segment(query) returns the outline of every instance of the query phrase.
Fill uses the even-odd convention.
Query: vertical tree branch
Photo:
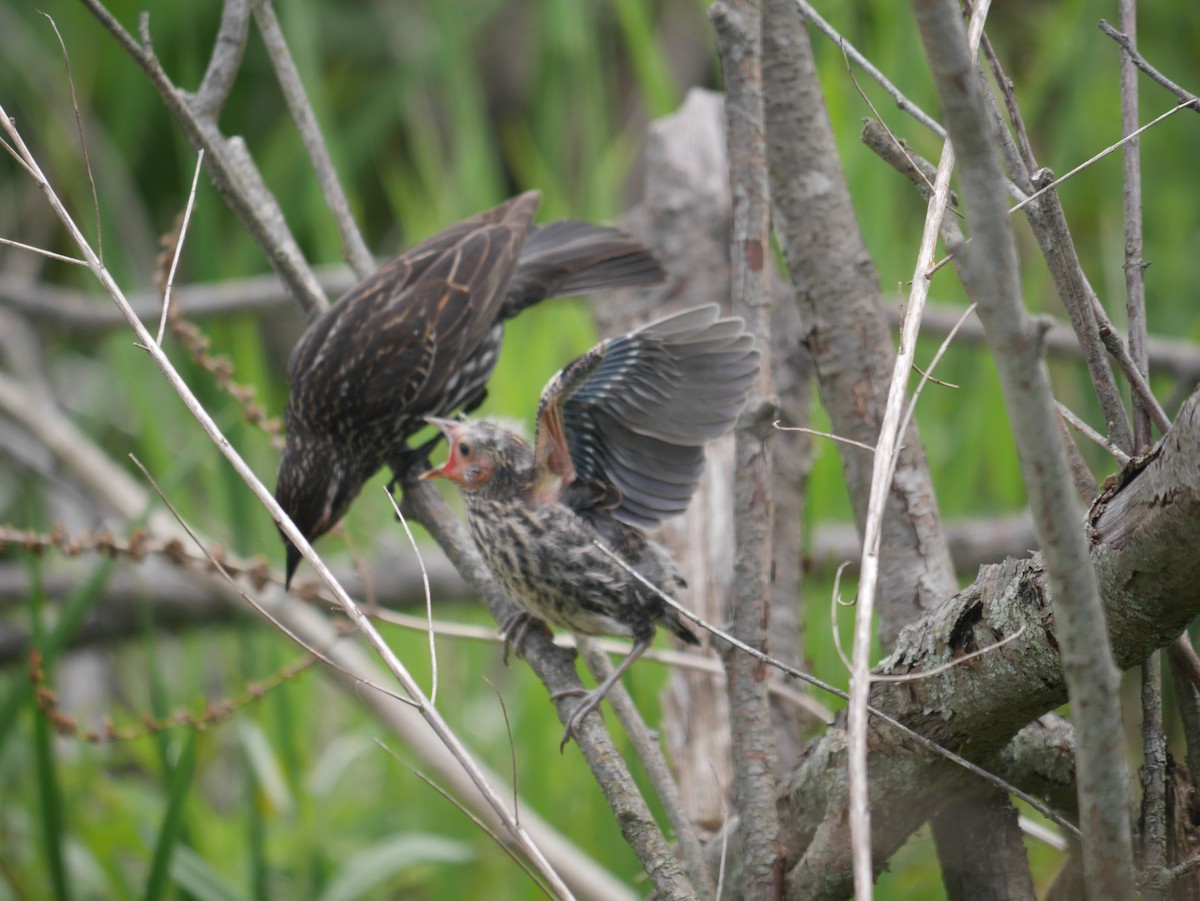
[[[1100,303],[1081,268],[1057,190],[1052,189],[1026,208],[1030,219],[1034,223],[1034,232],[1053,278],[1061,301],[1066,309],[1083,351],[1085,360],[1106,424],[1106,431],[1110,440],[1126,453],[1132,453],[1133,438],[1103,339],[1106,320],[1096,316]],[[1033,176],[1034,187],[1040,190],[1053,180],[1053,173],[1045,168]]]
[[[937,852],[947,896],[952,899],[968,899],[972,901],[1036,899],[1029,866],[1012,867],[1012,861],[1025,861],[1026,855],[1022,842],[1016,809],[1005,794],[987,786],[983,795],[957,801],[952,824],[955,828],[939,830]],[[975,808],[973,817],[966,814],[969,808]]]
[[[1170,668],[1176,693],[1186,746],[1186,763],[1192,774],[1200,773],[1200,660],[1186,632],[1169,647],[1168,655]]]
[[[1141,835],[1142,870],[1145,875],[1143,897],[1147,901],[1161,901],[1166,893],[1158,878],[1167,863],[1166,780],[1167,752],[1163,726],[1162,684],[1162,653],[1156,650],[1141,666],[1142,741],[1143,745]],[[1145,378],[1149,375],[1146,351],[1146,319],[1143,251],[1142,200],[1140,169],[1140,138],[1135,138],[1123,146],[1123,186],[1124,264],[1129,353],[1135,367]],[[1121,53],[1119,67],[1122,135],[1129,135],[1139,128],[1138,76],[1135,65],[1128,53]],[[1132,397],[1134,453],[1140,455],[1149,449],[1151,441],[1151,417],[1136,393]],[[1136,47],[1136,0],[1119,0],[1119,26],[1127,37],[1131,47]]]
[[[734,204],[731,242],[732,310],[743,317],[762,351],[759,378],[735,431],[735,472],[734,524],[736,547],[731,633],[739,640],[765,650],[771,597],[771,548],[772,524],[770,439],[777,406],[771,388],[770,295],[767,282],[771,265],[770,222],[762,80],[762,15],[759,0],[736,0],[714,3],[709,10],[724,74],[730,185]],[[735,791],[744,870],[743,897],[776,898],[782,891],[783,858],[779,854],[773,743],[765,664],[729,647],[723,655],[729,683]]]
[[[1123,176],[1124,264],[1129,353],[1135,366],[1144,377],[1149,377],[1146,348],[1147,330],[1144,276],[1142,210],[1142,191],[1140,171],[1140,138],[1134,138],[1123,146]],[[1138,80],[1136,67],[1127,52],[1120,55],[1120,83],[1122,135],[1129,135],[1139,128]],[[1151,420],[1145,406],[1135,394],[1133,398],[1134,454],[1139,455],[1149,449],[1151,441]],[[1136,0],[1119,0],[1119,24],[1126,35],[1131,47],[1136,47]]]
[[[1015,246],[1007,214],[1003,182],[988,115],[956,6],[951,0],[913,0],[912,4],[944,110],[944,120],[959,156],[963,195],[973,239],[964,263],[968,291],[976,302],[996,360],[1038,535],[1044,552],[1074,720],[1079,736],[1077,766],[1085,867],[1090,892],[1097,897],[1135,897],[1131,835],[1128,817],[1128,774],[1125,768],[1119,702],[1119,674],[1112,656],[1094,568],[1091,563],[1056,421],[1048,376],[1041,358],[1039,335],[1022,306]]]
[[[254,4],[254,16],[290,112],[296,125],[342,241],[343,254],[357,277],[362,280],[376,270],[375,262],[352,216],[322,133],[270,0],[258,0]]]
[[[1167,809],[1166,796],[1167,750],[1163,727],[1162,681],[1162,652],[1156,650],[1141,666],[1142,739],[1144,758],[1141,775],[1143,793],[1141,823],[1142,871],[1145,877],[1142,898],[1146,901],[1161,901],[1166,895],[1158,881],[1159,874],[1165,869],[1167,860]]]

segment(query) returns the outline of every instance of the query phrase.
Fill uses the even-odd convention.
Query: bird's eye
[[[457,449],[460,456],[465,457],[469,457],[471,452],[471,448],[469,443],[464,441],[459,443]]]

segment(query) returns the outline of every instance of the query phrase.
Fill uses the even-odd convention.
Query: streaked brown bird
[[[529,623],[539,620],[586,635],[631,636],[634,646],[610,677],[583,698],[567,720],[562,746],[633,662],[650,646],[660,622],[688,644],[699,644],[676,610],[597,545],[608,548],[633,570],[671,597],[685,585],[667,551],[644,531],[687,509],[704,467],[704,444],[730,431],[758,374],[760,354],[739,318],[720,318],[715,304],[688,309],[596,346],[553,377],[543,392],[538,410],[536,440],[533,446],[515,432],[492,423],[430,419],[448,439],[449,460],[420,477],[446,477],[457,484],[465,501],[469,530],[497,581],[521,612],[501,625],[518,650]]]
[[[541,195],[532,190],[444,230],[397,257],[348,292],[310,326],[294,348],[288,366],[290,394],[285,411],[286,440],[277,481],[276,498],[304,536],[311,542],[336,525],[368,479],[386,464],[398,481],[415,462],[423,460],[438,438],[419,448],[409,448],[408,439],[424,425],[425,418],[475,409],[487,395],[485,386],[499,355],[504,322],[543,299],[619,287],[655,284],[663,279],[662,269],[644,245],[618,230],[565,220],[539,227],[532,223]],[[297,548],[284,536],[288,585],[302,557]]]

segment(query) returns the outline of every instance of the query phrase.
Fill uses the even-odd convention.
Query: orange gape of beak
[[[426,417],[424,421],[437,427],[444,435],[449,446],[449,456],[446,462],[423,473],[418,477],[421,481],[436,478],[446,478],[457,482],[461,475],[460,464],[456,447],[456,434],[460,424],[450,420],[433,417]]]

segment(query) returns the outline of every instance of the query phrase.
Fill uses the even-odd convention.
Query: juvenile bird
[[[601,685],[586,694],[568,718],[562,741],[564,747],[581,721],[652,642],[659,622],[691,645],[699,642],[676,611],[596,544],[600,543],[670,597],[685,585],[667,551],[644,532],[687,508],[704,468],[704,444],[730,431],[758,374],[759,353],[739,318],[720,318],[715,304],[685,310],[593,347],[554,376],[544,390],[538,407],[536,440],[533,446],[513,431],[491,423],[430,419],[448,439],[449,459],[420,478],[443,477],[456,482],[464,498],[470,532],[499,585],[522,612],[501,625],[520,653],[520,641],[531,622],[540,620],[581,634],[630,636],[635,642],[630,653]]]
[[[543,299],[617,287],[654,284],[662,280],[663,270],[642,243],[614,229],[563,220],[539,228],[532,223],[541,195],[533,190],[444,230],[397,257],[349,291],[306,329],[288,363],[290,394],[284,415],[286,435],[275,496],[302,534],[311,542],[336,525],[368,479],[387,463],[398,481],[439,439],[415,450],[406,443],[428,416],[445,416],[460,408],[469,411],[481,404],[500,349],[504,322]],[[288,585],[302,557],[297,548],[284,536]]]

